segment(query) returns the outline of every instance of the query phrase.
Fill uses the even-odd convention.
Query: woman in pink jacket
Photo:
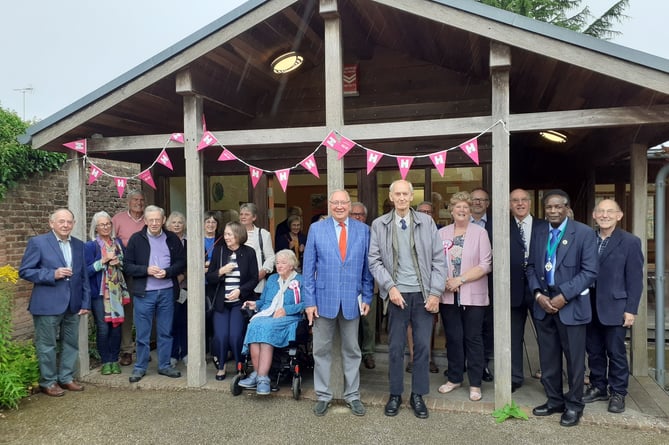
[[[466,357],[468,378],[470,386],[469,399],[476,402],[481,399],[481,383],[484,364],[484,351],[482,337],[482,327],[485,307],[489,305],[487,274],[491,271],[492,255],[490,242],[485,229],[471,222],[471,200],[469,192],[457,192],[450,198],[450,209],[454,223],[439,230],[447,260],[448,272],[445,293],[441,296],[440,311],[447,341],[447,350],[448,366],[447,382],[439,387],[439,393],[447,393],[462,386]]]

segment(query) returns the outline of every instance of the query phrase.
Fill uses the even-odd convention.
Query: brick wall
[[[49,231],[48,217],[57,207],[67,207],[67,171],[59,171],[36,176],[24,181],[15,188],[8,190],[4,200],[0,202],[0,265],[10,264],[18,270],[28,239],[33,236]],[[87,216],[83,218],[75,214],[76,224],[85,224],[88,232],[91,216],[102,209],[112,215],[126,207],[125,196],[120,200],[113,178],[104,176],[87,188]],[[13,312],[14,337],[18,339],[31,338],[33,333],[32,319],[27,309],[32,284],[23,280],[18,281],[15,297],[15,306]],[[125,163],[95,159],[95,164],[104,171],[122,177],[129,177],[138,174],[140,169],[138,164]],[[141,180],[129,180],[126,190],[141,188]]]

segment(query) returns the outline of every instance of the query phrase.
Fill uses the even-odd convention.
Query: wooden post
[[[495,272],[493,279],[494,296],[493,307],[494,316],[495,408],[500,408],[511,402],[511,370],[510,299],[510,247],[509,236],[510,212],[509,205],[510,181],[509,177],[510,165],[509,156],[510,137],[502,125],[498,124],[492,129],[492,179],[493,251],[493,260]],[[493,41],[490,48],[490,64],[492,88],[492,123],[501,120],[508,125],[509,119],[509,75],[511,63],[510,47]]]
[[[648,176],[647,146],[640,144],[632,144],[630,151],[631,158],[630,169],[630,191],[632,212],[628,221],[632,233],[640,238],[644,259],[644,268],[643,277],[647,283],[647,229],[646,225],[647,219],[648,200],[647,196]],[[645,282],[636,319],[632,329],[631,337],[630,356],[631,362],[630,371],[633,376],[648,376],[648,340],[647,287]]]
[[[78,152],[70,151],[68,154],[69,163],[68,170],[68,208],[73,212],[76,222],[71,235],[85,242],[87,241],[87,235],[86,194],[85,162],[83,157]],[[80,377],[84,376],[90,373],[90,363],[89,354],[88,335],[89,315],[80,316],[78,350],[79,348],[79,367],[78,372]]]
[[[343,71],[340,16],[339,16],[337,0],[320,0],[320,13],[325,22],[324,37],[325,79],[325,103],[326,127],[330,130],[340,130],[344,123],[343,114]],[[332,344],[330,389],[334,399],[343,399],[344,380],[343,367],[341,357],[341,340],[339,330],[336,329]],[[344,168],[343,159],[338,160],[336,151],[327,149],[327,180],[328,196],[335,190],[344,188]]]
[[[202,98],[194,93],[190,71],[186,70],[177,74],[176,85],[177,92],[183,96],[184,126],[184,149],[187,199],[186,206],[186,216],[188,223],[188,234],[192,243],[187,250],[188,302],[188,312],[187,316],[188,326],[188,350],[187,381],[188,387],[200,387],[206,383],[205,338],[205,314],[204,257],[201,243],[204,238],[203,221],[204,198],[203,179],[203,158],[197,150],[197,146],[203,133],[202,128],[203,104]]]

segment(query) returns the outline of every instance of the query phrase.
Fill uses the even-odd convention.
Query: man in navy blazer
[[[370,234],[368,226],[350,217],[351,201],[348,193],[343,190],[336,190],[328,197],[331,216],[310,226],[303,257],[303,294],[307,317],[313,326],[314,386],[318,399],[313,411],[318,417],[325,414],[333,397],[330,387],[330,376],[332,344],[336,328],[340,331],[341,343],[341,353],[345,384],[343,397],[353,414],[360,416],[365,415],[365,408],[361,401],[359,392],[361,353],[358,341],[359,317],[367,315],[373,296],[373,279],[368,266],[367,258],[369,247]]]
[[[64,395],[63,388],[72,391],[81,391],[84,387],[73,380],[77,365],[80,315],[87,314],[90,309],[90,296],[89,285],[84,258],[84,242],[70,235],[75,223],[74,216],[70,210],[62,208],[56,210],[50,217],[49,222],[52,232],[33,237],[28,242],[19,271],[20,277],[34,284],[28,309],[33,317],[35,332],[34,340],[40,371],[40,386],[42,391],[49,396],[58,397]],[[61,352],[59,367],[57,365],[58,338],[60,338]]]
[[[598,268],[597,245],[594,232],[590,227],[568,218],[570,203],[568,194],[560,189],[546,192],[543,201],[547,223],[533,230],[527,270],[528,282],[535,299],[533,312],[537,329],[543,385],[548,399],[546,403],[533,409],[534,416],[545,416],[562,412],[560,424],[564,426],[574,426],[578,424],[582,415],[584,404],[582,400],[584,384],[586,326],[591,320],[591,311],[589,289],[597,276]],[[569,389],[567,393],[563,393],[562,376],[562,355],[566,358]]]
[[[608,400],[608,412],[619,413],[624,412],[629,375],[629,367],[626,354],[625,339],[626,330],[633,325],[638,308],[643,288],[643,267],[644,259],[639,238],[617,227],[617,223],[622,219],[623,214],[619,206],[614,200],[604,199],[593,210],[593,217],[599,228],[597,235],[599,259],[599,273],[595,286],[591,291],[593,315],[591,323],[587,325],[586,346],[590,371],[590,385],[583,398],[584,404],[600,400]],[[612,395],[609,401],[608,389]]]
[[[526,270],[528,258],[531,246],[531,237],[536,228],[541,225],[545,226],[546,222],[533,217],[530,211],[532,202],[529,193],[522,189],[514,189],[510,195],[510,208],[511,212],[510,231],[510,292],[511,314],[511,357],[512,393],[524,384],[523,359],[523,342],[528,311],[533,307],[534,300],[527,282]]]

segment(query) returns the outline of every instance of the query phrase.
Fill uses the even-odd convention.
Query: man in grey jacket
[[[372,224],[369,257],[369,268],[378,284],[381,298],[391,300],[388,308],[389,324],[389,362],[390,396],[383,413],[388,416],[395,416],[399,412],[404,388],[404,354],[408,323],[413,326],[414,355],[410,404],[417,418],[428,418],[428,411],[422,397],[429,392],[429,354],[433,314],[439,311],[439,299],[445,288],[446,276],[446,261],[441,241],[438,235],[436,225],[430,216],[413,210],[411,204],[413,197],[413,186],[409,181],[397,180],[390,185],[389,197],[395,209],[379,217]]]

